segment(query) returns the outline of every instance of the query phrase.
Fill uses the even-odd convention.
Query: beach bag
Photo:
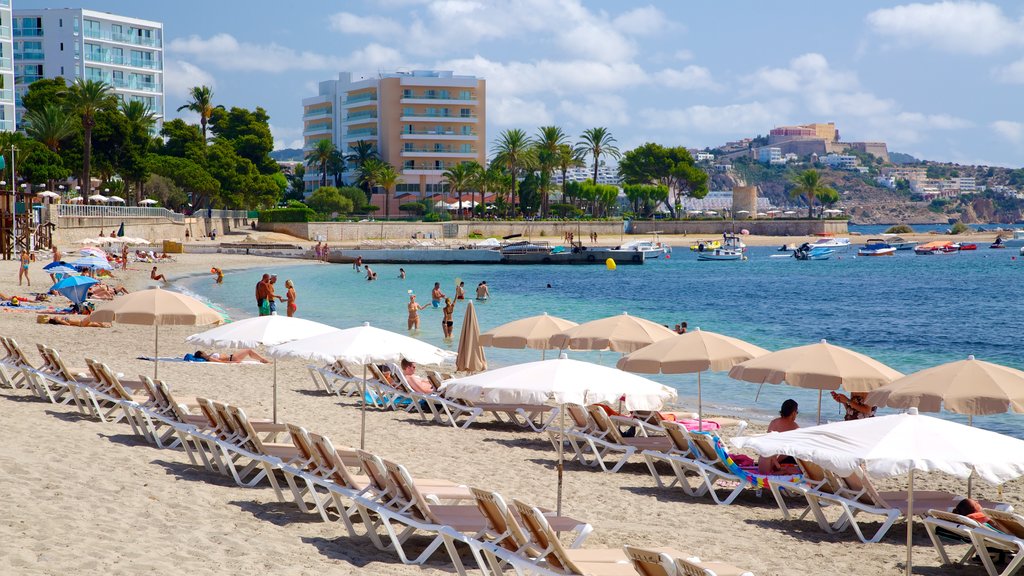
[[[269,300],[264,299],[260,304],[259,309],[260,315],[270,315],[271,310]]]

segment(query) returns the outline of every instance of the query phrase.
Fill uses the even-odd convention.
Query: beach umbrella
[[[42,269],[50,273],[55,269],[64,268],[71,268],[66,262],[62,261],[58,261],[56,262],[52,262],[42,267]]]
[[[768,354],[768,350],[735,338],[711,332],[702,331],[698,328],[693,331],[659,341],[622,357],[617,363],[617,367],[622,370],[647,374],[673,374],[696,373],[698,385],[698,411],[699,427],[702,431],[702,404],[701,373],[708,370],[719,371],[728,370],[739,363]]]
[[[794,211],[786,211],[782,213],[785,215],[792,215],[797,213]]]
[[[60,194],[50,191],[43,190],[45,191],[38,192],[35,196],[51,199],[56,199],[60,198]]]
[[[339,361],[363,366],[363,398],[361,418],[360,449],[365,447],[365,396],[366,364],[401,362],[402,358],[418,364],[437,365],[453,359],[454,353],[438,348],[420,340],[371,326],[365,323],[361,326],[322,334],[270,347],[267,352],[274,358],[296,357],[328,363]]]
[[[101,258],[106,258],[106,253],[101,249],[93,247],[87,247],[79,250],[79,253],[84,256],[93,256]]]
[[[487,369],[487,360],[480,339],[480,332],[474,305],[472,301],[468,301],[458,345],[456,364],[456,370],[468,372],[481,372]]]
[[[521,349],[526,348],[543,350],[560,348],[552,342],[553,337],[565,331],[579,325],[574,322],[550,315],[546,313],[539,315],[517,320],[499,326],[481,334],[480,341],[483,346],[512,349]]]
[[[448,380],[440,391],[447,397],[461,399],[471,402],[538,405],[550,402],[560,405],[561,430],[565,429],[565,404],[569,403],[585,405],[604,402],[613,403],[625,397],[624,403],[627,410],[658,410],[677,397],[676,391],[657,382],[616,369],[570,359],[563,353],[559,358],[503,367],[471,376]],[[560,515],[562,488],[563,462],[562,441],[558,445],[558,466],[557,501]]]
[[[99,282],[95,279],[87,276],[68,276],[53,285],[49,290],[56,291],[69,299],[78,307],[87,299],[89,287]]]
[[[148,206],[157,204],[158,202],[155,200],[147,198],[147,199],[142,200],[137,204],[144,206]]]
[[[832,345],[823,340],[818,343],[781,350],[735,365],[729,372],[729,376],[736,379],[761,384],[765,383],[774,384],[786,383],[793,386],[818,390],[818,422],[820,423],[822,391],[827,390],[833,391],[842,388],[850,392],[867,392],[888,384],[903,376],[903,374],[867,356],[842,347]]]
[[[823,211],[823,213],[828,214],[838,214],[842,213],[842,210],[836,209],[827,209]]]
[[[68,202],[73,203],[78,203],[83,201],[83,198],[80,196],[75,196],[77,197],[72,197],[68,199]]]
[[[154,379],[158,377],[159,355],[159,326],[164,325],[199,325],[218,324],[224,321],[222,315],[197,299],[180,293],[153,287],[130,293],[118,299],[101,305],[92,313],[91,320],[98,322],[107,322],[154,326]]]
[[[78,244],[101,244],[104,240],[93,238],[85,238],[75,242]]]
[[[194,334],[185,339],[189,343],[226,348],[246,348],[269,347],[338,330],[337,328],[309,320],[285,316],[269,315],[241,320],[222,325],[198,334]],[[278,387],[277,378],[277,359],[275,356],[273,373],[273,421],[277,422]]]
[[[52,275],[77,275],[79,271],[63,262],[55,262],[57,263],[52,263],[44,267],[44,271]]]
[[[90,255],[73,261],[68,263],[68,265],[77,268],[103,269],[108,270],[112,270],[112,267],[109,262],[105,257],[99,257],[94,255]]]
[[[1024,441],[997,433],[919,414],[912,407],[908,413],[834,423],[754,437],[741,437],[731,440],[737,447],[750,449],[763,456],[784,455],[813,462],[841,476],[848,476],[862,469],[871,477],[880,479],[908,474],[907,559],[905,573],[910,574],[912,563],[911,539],[913,523],[913,483],[915,472],[941,472],[965,479],[975,475],[993,484],[1000,484],[1024,476]]]
[[[624,353],[632,352],[658,341],[678,335],[662,325],[624,313],[622,314],[580,324],[552,337],[552,344],[562,349],[587,350],[600,350],[607,349]]]
[[[125,203],[125,199],[121,197],[114,195],[110,195],[112,196],[107,197],[107,201],[110,202],[121,203]]]
[[[88,197],[89,202],[90,201],[97,202],[107,202],[108,198],[107,197],[100,194],[95,194]]]

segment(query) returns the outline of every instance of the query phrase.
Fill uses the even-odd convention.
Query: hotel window
[[[433,149],[434,147],[434,152],[443,152],[445,151],[444,146],[443,144],[439,143],[435,143]]]
[[[437,170],[442,170],[444,169],[444,165],[443,161],[439,160],[435,160],[434,163],[434,169]]]
[[[436,94],[436,90],[429,89],[424,91],[424,98],[426,98],[430,99],[435,98]]]
[[[79,60],[80,56],[80,51],[81,47],[77,40],[74,44],[74,53],[75,51],[74,58]]]
[[[85,31],[87,35],[99,35],[101,28],[100,22],[92,20],[84,20]]]
[[[405,133],[410,134],[414,133],[415,131],[414,129],[414,125],[410,124],[405,126]]]
[[[123,29],[122,25],[116,24],[111,24],[111,38],[115,40],[121,40],[123,35]]]
[[[450,94],[448,90],[440,90],[439,92],[439,96],[437,96],[441,99],[448,99],[450,98]]]
[[[415,151],[414,150],[414,144],[412,143],[405,143],[404,146],[404,151],[409,152]]]
[[[472,99],[472,95],[471,91],[467,90],[462,90],[460,93],[460,99],[465,100],[470,100]]]
[[[437,116],[437,109],[432,107],[427,107],[425,113],[426,116]]]
[[[410,89],[404,89],[403,92],[402,98],[413,98],[413,91]]]
[[[460,116],[463,118],[467,118],[471,117],[471,109],[469,108],[461,108],[460,111]]]
[[[463,125],[461,128],[461,134],[464,135],[472,135],[472,127],[469,125]]]
[[[404,107],[403,110],[402,115],[405,116],[414,116],[415,112],[413,108],[411,107]]]
[[[440,108],[441,116],[446,117],[450,116],[450,112],[449,108]]]
[[[73,20],[73,29],[76,34],[79,32],[79,19],[76,15]]]
[[[460,149],[462,153],[472,153],[472,145],[467,143],[461,144]]]
[[[411,170],[414,169],[415,164],[413,160],[408,160],[403,163],[403,169],[407,170]]]
[[[437,125],[439,126],[435,126],[435,134],[444,134],[445,130],[444,126]]]

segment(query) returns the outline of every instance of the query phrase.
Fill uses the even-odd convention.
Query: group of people
[[[276,302],[286,302],[286,312],[288,317],[293,317],[297,309],[297,297],[293,282],[290,279],[285,281],[286,294],[282,297],[277,295],[275,290],[276,288],[277,276],[270,274],[263,274],[260,281],[257,282],[255,289],[256,302],[260,316],[277,315]]]
[[[455,306],[457,301],[466,299],[465,282],[459,281],[455,289],[454,298],[449,297],[443,292],[440,282],[435,282],[431,294],[431,302],[430,307],[441,309],[442,313],[441,325],[444,338],[449,339],[453,337],[454,317]],[[416,300],[416,295],[410,291],[407,307],[408,313],[407,326],[408,330],[418,330],[420,326],[420,311],[429,306],[425,304],[419,304]],[[487,281],[482,281],[478,284],[476,292],[477,300],[486,300],[490,297]],[[404,269],[400,269],[402,276],[404,278]]]
[[[327,244],[322,242],[318,241],[314,249],[317,261],[324,262],[324,263],[328,262],[330,250]]]

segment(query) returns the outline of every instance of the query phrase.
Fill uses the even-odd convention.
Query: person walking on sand
[[[61,261],[62,255],[58,248],[56,244],[53,244],[52,249],[52,262],[56,263]]]
[[[445,298],[445,305],[443,309],[442,325],[443,335],[445,339],[451,339],[453,330],[453,315],[455,307],[455,303],[449,298]]]
[[[261,279],[257,283],[255,289],[255,296],[259,314],[259,316],[265,316],[270,315],[270,307],[268,299],[269,274],[263,274]]]
[[[415,294],[410,294],[410,297],[408,305],[408,330],[418,330],[420,322],[419,311],[427,307],[426,305],[421,305],[417,303]]]
[[[476,289],[476,299],[479,301],[485,301],[489,299],[489,288],[487,285],[486,281],[481,281],[478,285]]]
[[[31,260],[27,251],[21,251],[19,258],[20,262],[18,279],[20,287],[22,283],[23,278],[29,287],[31,285],[29,274],[29,268]]]
[[[128,270],[128,252],[129,254],[127,243],[123,243],[121,252],[122,266],[122,270]]]
[[[465,299],[465,287],[464,289],[465,281],[460,281],[456,288],[455,293],[455,297],[456,301]]]
[[[293,282],[290,279],[285,281],[287,306],[286,309],[288,317],[294,317],[294,315],[297,310],[296,299],[296,293]]]
[[[158,269],[155,265],[151,270],[151,274],[150,276],[152,280],[159,281],[164,283],[168,282],[166,278],[162,273],[158,273]]]
[[[441,289],[439,282],[435,282],[431,295],[432,305],[435,308],[439,308],[443,300],[446,296]]]

